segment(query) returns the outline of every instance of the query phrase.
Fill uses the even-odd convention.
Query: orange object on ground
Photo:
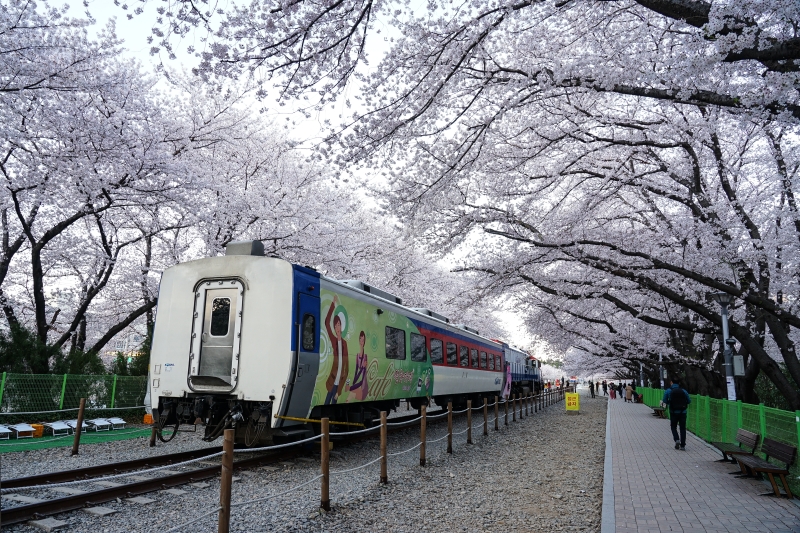
[[[30,425],[34,428],[33,437],[35,438],[39,438],[43,436],[44,426],[45,425],[39,424],[32,424]]]
[[[148,413],[144,415],[143,423],[146,424],[152,424],[153,422],[153,418],[151,414]]]

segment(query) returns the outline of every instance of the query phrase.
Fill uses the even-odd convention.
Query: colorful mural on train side
[[[311,406],[360,402],[395,398],[426,397],[432,393],[434,376],[433,369],[426,350],[425,362],[412,362],[409,350],[409,335],[405,335],[405,359],[386,359],[387,346],[386,331],[389,327],[413,333],[420,333],[412,321],[405,317],[392,312],[377,313],[375,306],[324,289],[321,294],[320,365]]]

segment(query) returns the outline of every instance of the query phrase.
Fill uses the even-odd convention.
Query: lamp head
[[[718,293],[714,293],[710,295],[712,299],[721,305],[726,307],[733,303],[735,297],[727,293],[720,292]]]

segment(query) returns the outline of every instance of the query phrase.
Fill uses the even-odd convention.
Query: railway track
[[[133,476],[119,479],[133,482],[120,483],[97,490],[81,492],[62,497],[33,502],[0,510],[0,522],[3,526],[15,524],[56,514],[94,506],[119,498],[129,498],[156,491],[202,481],[220,475],[220,464],[178,472],[171,472],[167,475],[149,479]],[[73,481],[85,481],[89,485],[94,478],[173,464],[218,453],[222,447],[204,449],[103,465],[2,481],[2,488],[24,488],[37,492],[50,490],[49,485]],[[266,465],[295,458],[308,453],[297,446],[262,455],[241,459],[234,462],[234,471]],[[415,427],[419,415],[415,414],[391,419],[388,431],[392,433]],[[377,427],[375,432],[352,435],[331,433],[331,440],[340,443],[358,442],[377,436]],[[430,419],[446,413],[446,409],[427,414]],[[429,422],[436,423],[447,418],[441,417]]]

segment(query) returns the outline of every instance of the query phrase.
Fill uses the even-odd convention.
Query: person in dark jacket
[[[675,442],[675,449],[685,450],[686,440],[686,423],[688,406],[691,402],[691,398],[687,391],[680,387],[678,377],[673,377],[670,381],[671,387],[665,391],[662,400],[662,405],[669,407],[671,431]],[[680,438],[677,428],[680,425]]]

